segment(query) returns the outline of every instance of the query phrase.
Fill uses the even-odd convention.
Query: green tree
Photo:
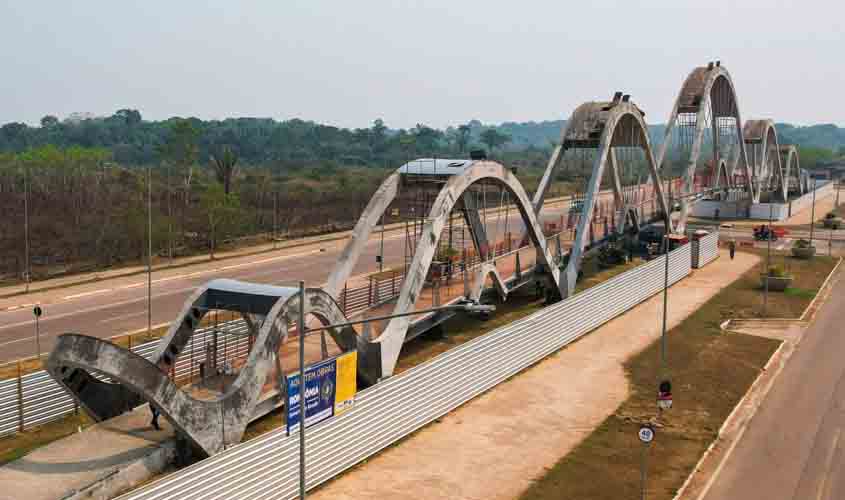
[[[218,153],[211,155],[210,159],[217,179],[224,187],[224,192],[227,196],[231,191],[231,182],[236,173],[238,158],[237,154],[235,154],[230,146],[226,145],[219,149]]]
[[[481,133],[480,138],[481,142],[488,146],[488,150],[491,152],[496,148],[502,146],[510,141],[511,139],[509,135],[501,133],[493,128],[488,128]]]
[[[44,128],[50,128],[55,126],[59,124],[59,121],[57,117],[52,115],[45,115],[40,121],[41,126]]]
[[[225,237],[226,232],[237,218],[240,202],[237,195],[225,193],[222,186],[217,183],[208,187],[201,197],[200,205],[207,215],[209,236],[209,244],[210,256],[213,260],[218,237],[221,234]]]
[[[465,124],[459,126],[456,141],[458,147],[459,153],[464,154],[468,145],[471,134],[471,129],[469,125]]]

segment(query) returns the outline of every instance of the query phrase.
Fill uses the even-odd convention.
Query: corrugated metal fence
[[[521,371],[660,291],[663,287],[665,256],[620,275],[568,299],[455,348],[425,363],[359,393],[354,408],[341,416],[307,429],[307,488],[313,488]],[[120,498],[126,500],[238,498],[242,499],[291,499],[298,495],[298,435],[286,436],[283,431],[276,431],[237,446]],[[670,283],[675,283],[690,273],[691,245],[685,245],[670,254]]]
[[[719,254],[718,244],[719,238],[719,231],[714,231],[698,240],[691,241],[691,263],[693,268],[699,268],[703,267],[717,258]]]

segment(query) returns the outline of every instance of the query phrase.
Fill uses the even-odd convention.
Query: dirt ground
[[[626,399],[629,391],[623,365],[624,361],[643,349],[660,336],[662,296],[658,294],[567,348],[445,417],[317,490],[309,496],[316,499],[409,498],[511,499],[517,497],[538,477],[570,451]],[[724,287],[752,267],[758,258],[751,254],[739,253],[733,262],[726,255],[671,288],[669,296],[669,327],[676,325]]]

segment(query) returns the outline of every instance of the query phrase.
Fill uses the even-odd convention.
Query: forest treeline
[[[145,121],[137,110],[123,109],[106,118],[73,117],[62,121],[52,116],[43,117],[39,128],[11,122],[0,129],[0,280],[21,280],[29,263],[35,279],[58,273],[104,268],[142,260],[146,252],[147,206],[152,206],[153,254],[161,259],[225,248],[248,237],[267,242],[272,237],[290,237],[350,228],[382,179],[405,160],[420,157],[466,157],[471,149],[483,148],[507,164],[519,167],[518,176],[528,190],[533,190],[564,122],[556,121],[486,126],[476,121],[441,131],[421,124],[410,129],[390,130],[381,119],[364,129],[346,129],[299,120],[283,121],[246,118],[211,121],[175,118],[162,121]],[[830,149],[802,147],[802,166],[834,156]],[[567,183],[586,173],[571,169],[560,173],[558,190],[565,191]],[[806,135],[814,127],[793,128],[787,132]],[[826,128],[828,139],[839,133]],[[652,128],[652,134],[660,137],[659,128]]]
[[[282,121],[265,118],[234,118],[223,120],[202,120],[195,118],[175,118],[159,121],[144,120],[140,112],[133,109],[122,109],[107,117],[88,117],[78,114],[62,121],[54,116],[43,116],[39,127],[17,122],[6,123],[0,127],[0,152],[20,152],[41,146],[105,148],[111,151],[113,161],[125,165],[158,164],[167,157],[163,149],[167,143],[173,127],[187,122],[196,134],[197,157],[207,159],[221,143],[232,147],[244,164],[262,164],[278,169],[312,166],[316,163],[349,166],[380,166],[395,165],[406,157],[465,153],[476,145],[501,151],[548,150],[559,140],[560,131],[565,124],[563,120],[486,125],[476,120],[441,130],[420,124],[408,129],[393,129],[381,120],[376,120],[367,128],[346,129],[297,119]],[[777,125],[781,143],[845,152],[845,129],[830,124],[799,127],[781,123]],[[654,143],[662,139],[663,125],[651,125],[651,135]]]

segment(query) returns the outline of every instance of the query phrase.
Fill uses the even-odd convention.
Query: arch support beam
[[[563,289],[559,279],[560,274],[548,249],[532,205],[523,188],[513,173],[498,163],[490,161],[477,161],[460,173],[450,177],[434,201],[412,262],[409,267],[393,312],[394,316],[411,312],[418,297],[422,290],[442,232],[453,208],[472,185],[481,182],[488,182],[500,185],[510,193],[516,204],[533,244],[538,250],[538,262],[555,296],[559,296]],[[407,333],[411,320],[409,316],[393,318],[371,348],[379,353],[381,360],[381,376],[388,376],[392,374]]]

